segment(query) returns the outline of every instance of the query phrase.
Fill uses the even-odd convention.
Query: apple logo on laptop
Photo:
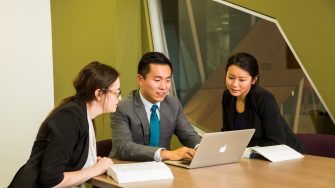
[[[220,147],[219,152],[222,153],[226,151],[227,145],[223,145],[225,146]]]

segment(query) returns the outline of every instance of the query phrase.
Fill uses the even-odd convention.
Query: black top
[[[248,145],[249,146],[267,146],[272,145],[285,144],[298,151],[303,153],[303,147],[301,143],[297,140],[293,132],[289,128],[287,124],[281,115],[277,104],[274,97],[271,93],[264,89],[258,86],[253,86],[250,90],[246,97],[245,102],[245,106],[246,120],[247,124],[243,127],[246,129],[249,128],[255,128],[255,133],[252,138]],[[223,94],[222,100],[223,118],[223,126],[221,130],[224,131],[235,130],[234,125],[235,118],[234,116],[236,109],[236,98],[230,94],[229,90],[225,90]]]
[[[235,110],[234,123],[234,130],[238,130],[247,129],[247,117],[245,111],[241,113],[240,113],[236,111]]]
[[[64,177],[63,172],[66,172],[80,170],[86,162],[88,156],[89,142],[89,127],[87,117],[86,103],[82,102],[76,100],[65,104],[56,111],[43,122],[40,128],[33,146],[30,157],[26,164],[20,168],[9,186],[10,187],[23,187],[28,188],[32,187],[36,188],[41,187],[52,187],[60,183]]]

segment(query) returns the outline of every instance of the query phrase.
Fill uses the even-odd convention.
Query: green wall
[[[333,117],[335,117],[335,102],[334,98],[335,94],[335,85],[332,80],[334,80],[333,76],[335,71],[335,46],[335,0],[260,0],[247,1],[243,0],[228,0],[230,2],[277,19],[280,24],[307,72],[312,80]]]
[[[137,64],[143,52],[152,49],[151,40],[148,34],[149,30],[145,12],[146,5],[144,0],[101,0],[97,1],[87,0],[51,0],[52,27],[53,37],[54,84],[55,90],[55,106],[64,98],[74,94],[72,82],[82,67],[92,61],[97,60],[115,67],[120,73],[122,93],[123,98],[132,90],[137,88],[136,78]],[[97,119],[97,140],[111,137],[109,122],[109,115],[105,115]],[[99,125],[103,122],[104,126]]]

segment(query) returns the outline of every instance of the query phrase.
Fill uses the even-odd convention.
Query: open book
[[[113,178],[113,179],[119,183],[125,183],[141,181],[159,180],[164,179],[172,179],[174,178],[171,171],[169,167],[162,162],[158,162],[152,161],[154,162],[143,162],[124,164],[115,164],[110,167],[107,172],[107,174]]]
[[[273,162],[277,162],[282,161],[294,159],[303,158],[304,156],[298,152],[286,145],[275,145],[273,146],[268,146],[260,147],[258,146],[246,148],[245,153],[244,151],[243,157],[248,158],[254,158],[252,157],[256,154],[258,154]]]

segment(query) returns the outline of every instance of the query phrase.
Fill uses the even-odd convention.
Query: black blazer
[[[272,145],[285,144],[298,151],[303,153],[303,147],[301,143],[297,140],[293,132],[289,128],[287,124],[281,115],[277,104],[274,97],[271,93],[264,89],[258,86],[253,86],[250,90],[246,97],[245,104],[245,110],[247,118],[247,128],[255,128],[255,133],[250,141],[248,146],[267,146]],[[234,116],[236,109],[236,97],[232,96],[228,90],[225,90],[223,94],[222,100],[223,118],[223,126],[221,131],[225,131],[234,130]]]
[[[60,183],[64,179],[63,172],[66,172],[80,170],[86,162],[88,156],[89,142],[87,112],[85,103],[76,100],[67,103],[62,106],[52,114],[42,123],[33,146],[30,157],[26,164],[19,169],[12,181],[9,187],[30,187],[34,188],[43,187],[52,187]]]

